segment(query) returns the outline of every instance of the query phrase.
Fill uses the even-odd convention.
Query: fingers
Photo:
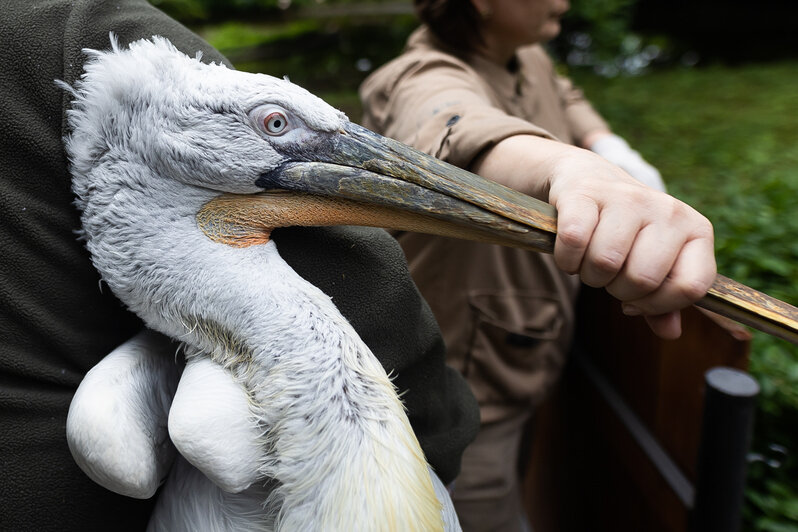
[[[679,255],[670,271],[663,281],[656,289],[637,299],[625,299],[625,312],[651,316],[665,313],[688,306],[702,297],[709,288],[715,278],[716,272],[711,240],[705,239],[695,239],[687,242],[679,251]]]
[[[177,384],[180,369],[174,360],[175,345],[167,338],[150,330],[145,330],[115,349],[86,374],[72,400],[67,420],[66,433],[70,450],[76,462],[86,474],[96,482],[110,490],[123,495],[142,499],[152,497],[166,475],[176,454],[168,438],[166,423],[170,402]]]
[[[555,205],[558,209],[558,232],[554,253],[558,266],[569,273],[579,273],[584,283],[596,287],[606,287],[609,293],[621,300],[627,313],[646,316],[654,332],[666,338],[678,337],[681,330],[677,311],[693,303],[705,294],[716,276],[711,224],[703,216],[676,199],[646,187],[621,179],[582,180],[578,184],[572,177],[568,187],[558,186]]]
[[[602,211],[599,224],[595,229],[580,270],[581,279],[586,284],[593,287],[605,287],[613,281],[627,262],[639,232],[639,226],[627,223],[627,217],[624,210],[615,208]]]
[[[649,326],[656,335],[665,339],[677,339],[681,334],[681,328],[680,311],[673,311],[665,314],[653,316],[644,316]]]
[[[577,196],[562,201],[557,205],[558,211],[558,224],[554,250],[554,259],[559,268],[568,273],[575,273],[579,272],[586,251],[592,237],[595,228],[599,220],[599,213],[597,203],[587,196]]]
[[[235,380],[229,371],[207,358],[196,357],[188,361],[182,375],[169,413],[168,426],[170,435],[175,445],[183,456],[222,489],[228,492],[237,493],[249,487],[259,476],[260,442],[261,433],[252,416],[249,397],[245,389]]]
[[[605,285],[610,294],[622,301],[630,301],[643,298],[659,288],[672,270],[675,262],[685,247],[684,233],[662,224],[643,227],[638,234],[633,246],[629,252],[621,274]]]

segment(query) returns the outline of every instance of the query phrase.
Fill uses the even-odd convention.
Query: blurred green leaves
[[[277,25],[257,24],[250,24],[234,21],[224,22],[220,24],[206,27],[203,31],[203,37],[216,48],[227,55],[234,54],[238,51],[250,48],[263,46],[284,40],[293,39],[312,32],[321,31],[321,22],[311,19],[304,19]]]
[[[566,33],[581,32],[590,37],[593,48],[600,59],[605,60],[611,59],[620,53],[624,45],[624,41],[629,34],[632,17],[632,9],[637,0],[572,0],[570,9],[563,24]]]

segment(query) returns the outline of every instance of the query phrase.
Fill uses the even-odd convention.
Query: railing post
[[[725,367],[717,367],[705,372],[706,387],[702,422],[701,439],[698,456],[695,500],[691,516],[690,531],[695,532],[737,532],[740,528],[746,469],[746,458],[751,438],[755,401],[759,391],[759,385],[750,375],[739,370]]]

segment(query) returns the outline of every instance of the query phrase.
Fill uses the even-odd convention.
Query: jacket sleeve
[[[520,118],[507,114],[485,89],[477,73],[467,65],[446,54],[427,52],[422,54],[409,55],[375,72],[360,88],[365,112],[363,122],[366,127],[406,143],[457,166],[467,168],[480,153],[508,137],[523,134],[554,138],[549,132]]]

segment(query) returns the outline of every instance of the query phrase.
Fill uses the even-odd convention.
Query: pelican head
[[[220,64],[204,64],[179,52],[166,39],[155,37],[133,43],[123,51],[114,40],[112,52],[86,51],[93,57],[87,64],[83,79],[93,81],[83,85],[87,90],[76,100],[73,115],[77,127],[95,131],[96,135],[72,137],[70,147],[76,173],[90,169],[96,159],[111,150],[122,150],[131,162],[158,168],[161,177],[176,180],[186,185],[247,195],[264,189],[255,182],[264,174],[274,170],[290,158],[312,150],[313,146],[325,142],[347,122],[344,115],[305,90],[287,81],[262,74],[250,75],[231,70]],[[103,61],[111,55],[114,61]]]
[[[66,144],[86,243],[96,267],[113,292],[152,328],[185,344],[186,368],[169,415],[169,435],[182,455],[229,492],[256,488],[258,510],[265,504],[275,526],[287,530],[436,530],[442,527],[439,505],[422,452],[386,372],[328,298],[297,275],[279,256],[269,234],[277,226],[351,224],[381,226],[469,238],[550,251],[554,232],[551,207],[352,124],[344,115],[297,85],[267,75],[238,72],[185,55],[161,37],[121,47],[112,39],[111,51],[93,51],[74,90]],[[90,463],[98,454],[113,461],[114,453],[97,453],[96,441],[77,430],[72,452],[92,477],[105,483],[107,465]],[[218,386],[212,398],[183,383],[217,379],[218,374],[230,375],[236,386]],[[153,484],[142,480],[129,493],[151,493]],[[223,426],[206,422],[212,409],[216,419],[237,421]],[[91,393],[81,394],[91,409]],[[99,419],[90,414],[74,420]],[[277,486],[263,496],[265,485]],[[205,511],[211,504],[194,504]],[[255,445],[243,449],[242,440]]]
[[[124,158],[125,163],[157,169],[157,176],[196,189],[242,195],[289,190],[311,203],[316,217],[296,216],[297,202],[290,204],[295,214],[287,220],[266,219],[277,225],[324,225],[330,223],[347,223],[411,229],[550,251],[554,228],[551,222],[552,207],[452,166],[351,123],[346,116],[306,90],[282,78],[234,71],[220,64],[205,64],[178,51],[168,40],[158,37],[132,43],[128,49],[121,49],[112,36],[112,51],[86,50],[94,59],[88,62],[70,114],[74,130],[86,133],[69,137],[68,147],[75,177],[73,186],[80,206],[89,194],[103,187],[115,192],[119,184],[98,182],[99,172],[85,180],[101,159]],[[207,209],[205,223],[208,232],[231,230],[240,237],[241,227],[253,222],[252,196],[240,204],[248,206],[246,221],[238,218],[233,229],[228,224],[237,208],[224,202],[223,220]],[[325,217],[341,210],[341,201],[371,205],[371,217],[358,210],[351,221]],[[334,203],[321,214],[317,203],[320,197],[334,198]],[[283,202],[288,198],[269,195],[266,202]],[[120,181],[110,171],[110,181]]]

